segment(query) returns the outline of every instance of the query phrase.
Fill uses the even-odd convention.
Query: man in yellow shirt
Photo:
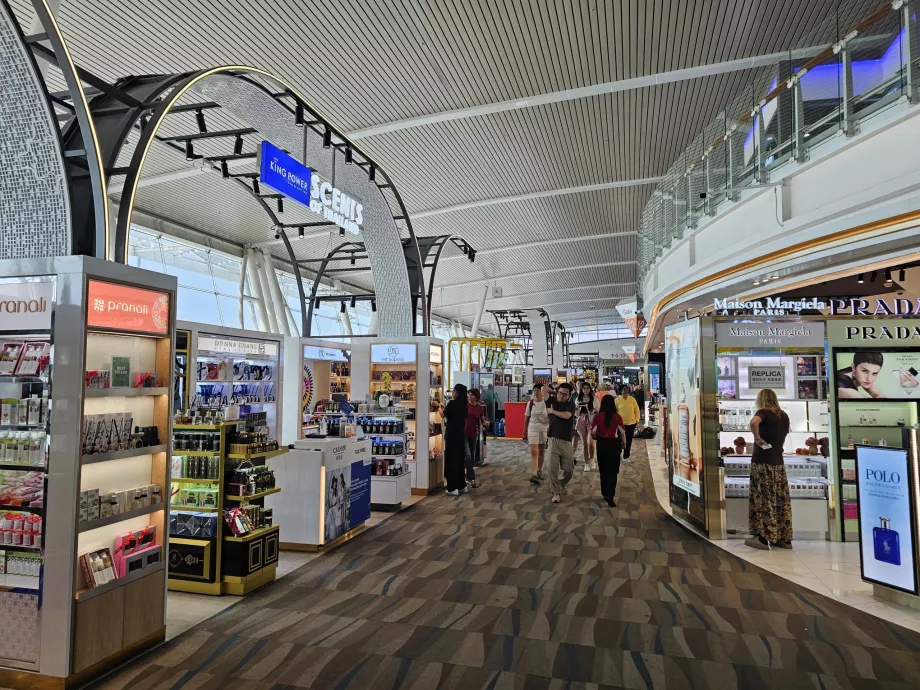
[[[623,420],[626,433],[626,441],[623,458],[626,462],[631,463],[630,456],[631,445],[636,427],[640,419],[640,409],[634,397],[630,395],[629,386],[625,384],[620,388],[620,395],[615,399],[617,412]]]

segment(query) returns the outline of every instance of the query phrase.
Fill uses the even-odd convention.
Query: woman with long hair
[[[775,391],[762,388],[757,397],[756,403],[758,410],[749,424],[755,440],[751,464],[749,502],[749,520],[752,537],[745,541],[746,545],[760,549],[769,549],[771,545],[791,550],[793,537],[791,507],[787,476],[783,459],[783,446],[790,427],[789,418],[780,407]]]
[[[626,440],[624,424],[617,411],[614,396],[605,396],[601,400],[599,412],[593,416],[591,434],[597,442],[597,464],[600,476],[601,494],[611,508],[616,506],[614,499],[621,459],[621,451]]]
[[[576,426],[577,434],[574,441],[574,452],[577,452],[578,441],[580,437],[583,447],[583,454],[585,461],[585,470],[591,470],[594,459],[594,445],[590,431],[592,421],[596,407],[596,401],[593,389],[589,383],[585,381],[581,385],[574,400],[578,414]]]
[[[439,413],[445,422],[444,447],[445,476],[447,493],[454,496],[468,491],[464,475],[466,453],[468,449],[464,433],[465,424],[468,414],[468,388],[462,384],[456,384],[452,391],[452,398],[445,407],[442,403],[439,407]]]

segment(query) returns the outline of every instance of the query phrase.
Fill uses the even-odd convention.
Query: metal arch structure
[[[409,235],[400,239],[408,265],[424,266],[412,223],[399,192],[386,171],[314,109],[303,96],[277,76],[259,68],[233,65],[177,74],[126,77],[112,84],[74,65],[52,13],[45,0],[31,0],[45,32],[32,37],[19,32],[33,57],[57,66],[62,72],[69,91],[63,94],[48,94],[49,102],[72,113],[62,128],[61,139],[72,199],[73,251],[126,264],[132,215],[143,166],[154,139],[182,150],[172,141],[156,134],[168,116],[177,112],[221,107],[219,103],[199,103],[188,106],[177,106],[178,100],[194,85],[210,76],[222,75],[245,80],[290,113],[292,119],[304,115],[304,138],[308,129],[329,138],[331,148],[346,150],[348,161],[365,170],[377,188],[393,220],[397,232]],[[254,197],[279,233],[289,254],[305,316],[308,308],[301,271],[283,225],[259,193],[239,178],[234,180]],[[110,228],[108,186],[112,177],[123,175],[127,197],[122,197],[114,231]],[[127,167],[117,166],[130,134],[137,129],[140,134]],[[201,163],[220,173],[227,160],[255,156],[246,154],[239,156],[201,157]],[[427,290],[419,289],[415,298],[410,298],[410,308],[420,307],[425,315],[430,314]],[[271,80],[284,88],[279,92],[273,92],[256,78]],[[221,133],[226,136],[255,132],[255,129]],[[430,318],[423,320],[423,336],[429,333]]]
[[[435,280],[437,270],[442,253],[448,244],[452,244],[462,251],[471,263],[475,261],[476,251],[465,239],[456,235],[440,235],[438,236],[427,236],[418,238],[418,245],[424,268],[431,268],[427,289],[427,308],[426,317],[428,321],[428,327],[430,333]],[[424,291],[424,274],[420,270],[418,279],[419,285]],[[409,269],[411,282],[413,267],[407,258],[407,265]]]
[[[319,301],[318,292],[322,278],[330,273],[329,264],[334,261],[366,258],[366,256],[357,256],[366,252],[363,242],[343,242],[334,248],[322,259],[314,280],[309,302],[303,311],[304,317],[304,337],[311,337],[314,308]],[[338,301],[349,300],[353,298],[358,299],[357,295],[340,296],[326,298]],[[370,270],[368,267],[352,270]],[[360,299],[368,299],[363,294]]]

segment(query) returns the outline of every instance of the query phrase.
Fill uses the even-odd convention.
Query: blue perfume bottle
[[[873,527],[873,539],[875,560],[893,565],[900,566],[901,562],[899,539],[898,533],[890,528],[890,518],[880,517],[881,527]]]

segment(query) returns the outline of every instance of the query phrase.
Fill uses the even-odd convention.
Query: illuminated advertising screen
[[[700,323],[695,319],[669,327],[666,331],[666,363],[669,443],[668,456],[672,471],[672,485],[696,497],[702,497],[702,454],[699,381],[700,377]]]

